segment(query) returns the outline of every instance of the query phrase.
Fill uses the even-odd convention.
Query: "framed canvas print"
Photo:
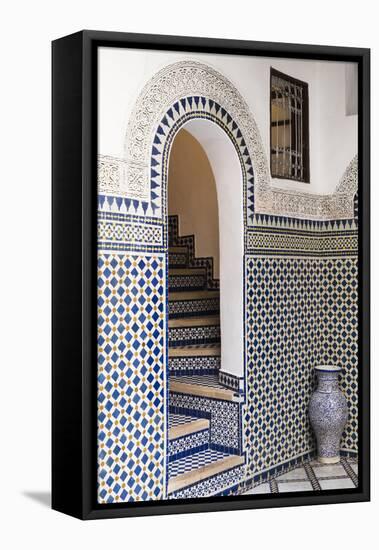
[[[369,500],[369,52],[364,49],[84,31],[53,41],[53,508],[83,519],[362,501]]]

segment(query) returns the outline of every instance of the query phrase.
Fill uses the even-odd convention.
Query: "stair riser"
[[[170,440],[168,446],[168,460],[171,462],[178,460],[186,456],[189,456],[198,452],[209,449],[210,435],[210,429],[206,429],[176,439]]]
[[[240,465],[217,474],[199,482],[177,490],[172,492],[168,495],[168,499],[199,498],[199,497],[216,496],[216,495],[223,496],[238,494],[238,487],[244,478],[245,472],[245,466]]]
[[[198,275],[173,275],[169,276],[169,291],[173,292],[182,291],[190,291],[201,290],[206,289],[206,279],[205,275],[196,274]]]
[[[179,357],[169,358],[169,373],[177,376],[194,375],[207,375],[217,374],[221,365],[221,359],[219,356],[213,357],[200,356],[198,357]]]
[[[211,325],[207,326],[195,327],[169,328],[169,347],[175,347],[188,345],[211,344],[220,342],[220,325]]]
[[[189,259],[188,257],[188,253],[176,252],[178,253],[170,253],[169,256],[169,269],[176,268],[187,267]]]
[[[219,297],[204,299],[196,300],[189,300],[177,301],[169,302],[169,319],[177,318],[186,317],[191,317],[203,315],[214,315],[219,314],[220,308]]]

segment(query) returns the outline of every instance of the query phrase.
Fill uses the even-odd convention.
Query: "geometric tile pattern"
[[[152,225],[137,223],[124,223],[119,221],[99,220],[98,223],[98,237],[101,247],[103,242],[108,243],[126,243],[130,245],[137,242],[143,245],[149,244],[159,246],[163,246],[163,229],[161,225]]]
[[[166,112],[159,123],[152,143],[150,164],[151,168],[151,215],[165,217],[166,202],[168,155],[171,144],[178,130],[188,121],[192,119],[205,119],[213,122],[223,129],[232,142],[240,160],[243,182],[242,186],[245,222],[254,211],[254,174],[252,161],[243,135],[237,124],[226,110],[216,101],[204,96],[187,96],[175,101]]]
[[[170,392],[170,413],[187,415],[210,419],[210,424],[211,436],[210,440],[212,447],[224,452],[239,453],[242,449],[242,443],[240,437],[241,405],[234,402],[188,395],[174,392]],[[178,380],[182,380],[181,376]]]
[[[174,427],[192,422],[198,420],[198,418],[184,415],[174,414],[170,414],[168,417],[168,424],[169,428]]]
[[[320,464],[316,459],[277,477],[269,483],[267,482],[259,485],[242,494],[251,495],[256,494],[279,493],[284,493],[304,491],[316,491],[353,488],[358,487],[358,463],[356,458],[350,458],[342,457],[340,463],[336,464]]]
[[[205,288],[206,286],[205,271],[204,274],[200,274],[176,275],[169,275],[169,290],[172,292],[182,291],[189,290],[200,290]]]
[[[308,419],[308,401],[314,385],[314,365],[327,361],[344,363],[345,371],[341,385],[349,403],[350,421],[346,431],[349,444],[353,437],[351,424],[355,409],[356,357],[357,350],[352,340],[356,337],[356,313],[351,306],[357,301],[356,291],[357,277],[354,268],[355,258],[265,257],[246,256],[247,364],[247,398],[244,417],[245,446],[248,466],[247,478],[292,458],[299,456],[314,449],[314,442]],[[344,281],[342,286],[336,283],[339,279]],[[331,340],[329,335],[333,332],[335,337]]]
[[[163,498],[165,481],[165,332],[164,257],[156,255],[139,255],[98,253],[98,501],[102,503],[123,502]]]
[[[212,374],[216,374],[220,368],[220,356],[207,356],[189,357],[183,356],[185,357],[169,357],[169,367],[170,375],[178,376],[187,375],[193,375],[197,374],[201,375]]]
[[[173,461],[182,460],[184,456],[197,452],[205,450],[209,448],[209,441],[210,433],[208,428],[197,432],[174,439],[169,441],[168,446],[168,458],[170,462]]]
[[[219,313],[220,309],[219,296],[202,299],[194,300],[185,300],[169,301],[169,316],[173,319],[178,317],[191,316],[198,316],[204,313],[208,313],[209,315],[213,315]]]
[[[347,258],[330,258],[325,261],[320,282],[320,289],[321,293],[319,306],[320,310],[319,319],[320,333],[318,343],[318,363],[338,365],[343,369],[340,378],[340,387],[348,401],[349,417],[341,442],[341,449],[358,452],[358,261],[356,257]]]
[[[242,394],[244,391],[244,378],[228,373],[224,371],[220,371],[218,374],[219,383],[224,387],[233,390],[238,393]]]
[[[328,254],[339,255],[345,256],[357,253],[358,243],[358,236],[357,231],[346,231],[337,233],[321,231],[303,232],[286,230],[284,231],[277,230],[273,231],[263,230],[249,230],[247,233],[247,250],[255,254],[260,250],[263,255],[272,254],[283,254],[284,251],[293,255],[324,256]]]
[[[141,167],[142,172],[134,179],[141,179],[141,190],[147,180],[149,183],[149,190],[143,192],[140,196],[136,189],[130,195],[136,198],[126,198],[127,192],[121,188],[122,174],[125,169],[121,160],[103,156],[99,156],[99,188],[104,199],[104,205],[108,208],[107,202],[112,201],[113,211],[123,208],[129,213],[134,212],[139,215],[147,215],[164,219],[166,205],[165,196],[167,185],[167,176],[163,158],[165,154],[165,150],[172,140],[177,130],[190,119],[197,118],[212,120],[226,132],[233,143],[240,159],[243,175],[244,203],[248,197],[247,211],[251,214],[254,209],[254,175],[252,163],[245,140],[237,124],[226,110],[216,101],[207,97],[196,95],[188,95],[174,101],[161,119],[159,123],[152,141],[149,172],[150,177],[148,177],[147,169]],[[116,195],[124,195],[118,197],[118,203],[116,203]],[[135,165],[133,170],[138,169]]]
[[[227,496],[237,494],[237,490],[244,477],[245,470],[245,466],[243,465],[222,472],[206,479],[205,480],[174,492],[168,495],[168,499],[202,498],[212,496]]]
[[[203,118],[218,124],[232,140],[242,166],[245,234],[245,249],[255,255],[246,257],[246,382],[247,394],[242,416],[241,404],[174,393],[169,404],[173,411],[211,419],[211,445],[220,452],[242,452],[241,425],[244,416],[244,438],[247,452],[248,478],[269,470],[276,465],[306,456],[315,447],[306,412],[314,380],[313,368],[316,363],[332,362],[343,366],[341,385],[349,403],[349,421],[343,437],[343,449],[357,450],[357,266],[355,257],[357,244],[355,221],[338,222],[332,227],[317,221],[311,222],[254,214],[254,172],[244,137],[234,120],[218,101],[196,94],[176,99],[160,121],[151,147],[150,164],[146,171],[147,194],[138,194],[138,180],[132,200],[125,193],[118,197],[122,166],[111,159],[100,159],[99,179],[106,182],[104,194],[99,193],[99,230],[100,248],[110,250],[99,254],[98,431],[98,502],[122,502],[163,498],[165,494],[165,387],[166,281],[164,252],[166,248],[167,175],[169,149],[178,129],[192,118]],[[240,482],[244,469],[234,468],[229,479],[226,473],[175,493],[170,498],[215,494],[218,487]],[[203,311],[219,311],[219,299],[212,299],[169,303],[171,316],[197,315]],[[208,289],[213,287],[213,267],[207,262],[193,267],[206,267]],[[176,265],[187,265],[188,258],[177,253]],[[279,482],[274,480],[272,487],[279,491]],[[247,222],[257,230],[246,230]],[[133,185],[133,178],[128,177],[128,184]],[[318,230],[316,239],[311,232]]]
[[[189,456],[184,457],[169,464],[169,475],[170,479],[172,479],[179,475],[192,471],[216,461],[225,458],[229,456],[228,454],[217,451],[211,450],[205,450]]]
[[[220,325],[208,325],[206,326],[180,327],[172,327],[169,331],[169,343],[170,347],[174,347],[186,345],[190,345],[218,343],[220,340]]]

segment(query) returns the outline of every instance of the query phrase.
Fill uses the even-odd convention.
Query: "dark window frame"
[[[270,122],[270,172],[272,178],[289,180],[301,183],[310,183],[310,166],[309,157],[310,140],[309,129],[309,87],[308,83],[295,78],[272,67],[270,69],[270,87],[269,100]],[[292,84],[302,88],[303,96],[303,104],[302,115],[303,119],[302,132],[302,148],[303,170],[303,177],[301,178],[289,175],[278,175],[273,173],[273,167],[272,156],[273,152],[272,133],[272,126],[273,122],[272,117],[272,83],[273,75]],[[293,126],[291,123],[291,131],[293,131]]]

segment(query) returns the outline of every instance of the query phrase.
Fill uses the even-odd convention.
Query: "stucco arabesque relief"
[[[207,97],[219,103],[237,123],[244,137],[253,164],[255,183],[254,191],[255,213],[311,219],[326,220],[349,218],[354,216],[354,196],[357,190],[358,157],[354,157],[346,169],[334,193],[325,195],[282,189],[271,185],[267,160],[259,130],[246,102],[233,84],[221,74],[208,65],[194,61],[183,61],[169,65],[158,72],[149,80],[140,93],[130,117],[126,133],[125,152],[125,159],[98,155],[98,185],[99,193],[115,195],[140,200],[148,200],[150,180],[149,176],[151,147],[158,123],[165,112],[178,100],[189,95],[197,95]]]

